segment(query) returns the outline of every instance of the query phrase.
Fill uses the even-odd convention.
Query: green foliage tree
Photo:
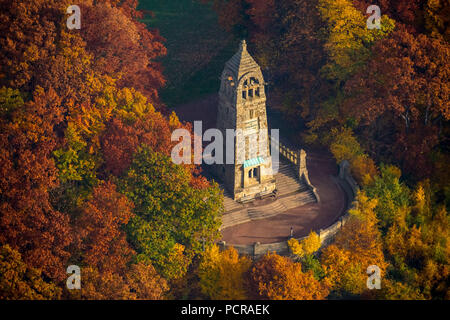
[[[380,225],[385,231],[387,226],[391,225],[395,219],[395,214],[402,208],[408,207],[410,203],[409,200],[410,194],[408,188],[400,181],[401,171],[397,168],[393,166],[388,166],[382,165],[380,168],[380,176],[375,178],[372,184],[368,185],[365,189],[368,196],[377,200],[377,205],[375,209],[377,216],[380,220]]]

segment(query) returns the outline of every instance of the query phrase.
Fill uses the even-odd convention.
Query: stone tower
[[[259,66],[247,51],[246,41],[242,40],[239,51],[227,62],[221,77],[221,85],[219,93],[219,101],[217,119],[217,128],[221,131],[227,142],[225,147],[227,158],[232,153],[234,160],[233,164],[227,161],[222,165],[216,165],[216,174],[221,178],[225,185],[236,201],[247,201],[271,194],[275,189],[275,180],[272,173],[272,163],[269,150],[265,92],[263,75]],[[235,135],[230,137],[230,129],[234,129]],[[230,144],[235,147],[230,149]]]

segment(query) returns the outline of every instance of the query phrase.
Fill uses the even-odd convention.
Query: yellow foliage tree
[[[330,135],[331,141],[329,141],[330,146],[330,150],[338,163],[344,160],[350,161],[354,158],[358,156],[363,154],[363,151],[353,132],[350,128],[343,127],[341,128],[333,128]]]
[[[359,192],[355,203],[355,207],[349,211],[351,216],[336,237],[334,244],[325,249],[321,257],[321,262],[324,267],[327,279],[336,291],[342,291],[353,294],[360,294],[366,289],[367,273],[367,268],[371,265],[379,266],[382,278],[384,274],[387,266],[383,253],[383,249],[379,230],[378,229],[378,220],[374,211],[378,200],[367,197],[364,192]]]
[[[204,253],[198,269],[198,275],[200,279],[200,287],[202,292],[213,300],[231,300],[246,299],[247,296],[244,283],[244,275],[249,269],[251,265],[251,260],[245,256],[240,257],[237,251],[232,247],[220,252],[219,248],[216,244],[211,247],[207,248]]]
[[[361,186],[365,186],[370,184],[374,181],[374,177],[378,175],[378,170],[376,166],[374,161],[365,154],[361,155],[358,155],[350,159],[350,164],[352,175],[355,179]]]
[[[352,129],[346,127],[332,128],[330,138],[324,139],[329,141],[323,141],[330,145],[330,150],[338,163],[344,160],[348,160],[350,164],[352,174],[356,180],[362,187],[370,184],[378,174],[378,169],[375,163],[368,155],[364,153],[363,149],[359,143],[352,130]]]
[[[304,239],[299,242],[297,239],[293,238],[287,241],[292,253],[302,258],[306,256],[311,255],[317,251],[320,247],[321,243],[320,238],[314,231],[311,231],[308,237]]]
[[[178,279],[184,276],[186,273],[189,265],[191,252],[187,256],[185,253],[185,246],[176,242],[169,252],[167,256],[164,257],[161,262],[163,268],[167,274],[167,279]]]
[[[396,211],[394,223],[388,230],[384,239],[384,247],[390,256],[396,256],[405,257],[407,252],[407,244],[405,240],[405,235],[407,231],[406,216],[409,212],[407,208],[401,208]]]
[[[326,275],[325,281],[329,284],[331,288],[337,291],[343,291],[354,295],[361,294],[366,287],[366,283],[367,275],[365,274],[361,264],[353,263],[350,251],[342,249],[333,244],[325,249],[323,254],[321,257],[321,262],[324,268]]]
[[[318,0],[318,8],[323,21],[325,21],[327,26],[328,38],[325,44],[325,49],[328,51],[329,61],[322,70],[329,79],[343,80],[364,64],[369,55],[369,47],[376,39],[381,38],[390,33],[394,28],[394,21],[385,16],[382,17],[381,25],[381,29],[368,29],[366,23],[367,17],[354,7],[352,1],[348,0]]]
[[[59,299],[62,290],[54,285],[55,284],[45,282],[41,276],[41,271],[30,267],[23,261],[20,253],[12,248],[8,245],[3,245],[0,249],[0,300],[16,300],[21,299],[30,300],[39,299],[37,300]]]

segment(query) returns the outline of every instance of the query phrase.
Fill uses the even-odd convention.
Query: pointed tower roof
[[[239,78],[244,74],[250,71],[260,71],[260,67],[247,51],[247,45],[245,40],[241,40],[239,51],[226,63],[226,69],[231,71]]]

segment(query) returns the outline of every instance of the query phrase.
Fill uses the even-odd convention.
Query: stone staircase
[[[223,184],[220,184],[221,189],[224,191],[224,204],[225,212],[229,212],[242,209],[245,207],[243,205],[233,200],[233,198],[229,191],[227,190]]]
[[[281,197],[285,195],[306,191],[309,190],[307,186],[304,182],[299,180],[295,171],[294,170],[293,165],[289,163],[282,160],[279,163],[278,173],[275,175],[277,192],[277,196]]]
[[[292,165],[287,162],[281,161],[278,172],[275,176],[277,188],[277,199],[269,204],[258,206],[253,206],[250,204],[241,204],[232,200],[231,194],[224,188],[224,199],[225,213],[222,218],[222,229],[247,222],[269,218],[292,209],[312,202],[316,202],[316,198],[313,193],[304,182],[298,179]]]

